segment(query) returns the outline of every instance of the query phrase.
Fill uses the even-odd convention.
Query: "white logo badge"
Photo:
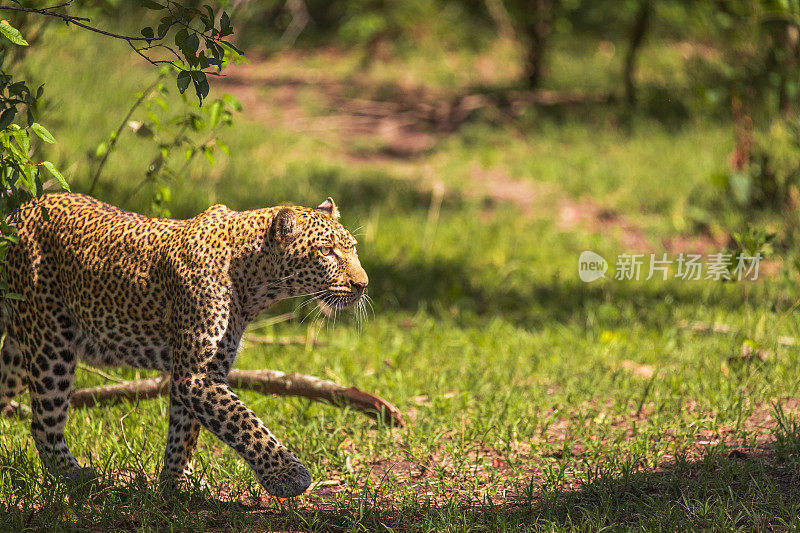
[[[608,264],[604,258],[595,252],[589,251],[584,251],[580,254],[579,261],[579,273],[580,279],[584,282],[591,282],[603,277],[608,269]]]

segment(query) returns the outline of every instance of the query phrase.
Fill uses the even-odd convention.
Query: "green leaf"
[[[8,292],[4,294],[4,298],[11,299],[21,301],[25,301],[25,298],[21,295],[17,293],[9,292]]]
[[[0,130],[5,130],[11,123],[15,116],[17,111],[16,107],[12,106],[5,110],[0,116]]]
[[[220,27],[219,36],[223,37],[233,34],[233,29],[230,23],[230,19],[227,13],[223,11],[220,20]]]
[[[161,186],[158,190],[158,195],[160,200],[166,202],[171,202],[171,191],[169,187],[165,186]]]
[[[183,47],[185,42],[188,38],[189,34],[185,28],[182,28],[175,34],[174,39],[175,45],[179,47],[183,52]]]
[[[228,93],[222,94],[222,98],[229,107],[235,111],[242,111],[242,103],[236,97]]]
[[[173,22],[173,18],[170,16],[165,16],[160,19],[160,23],[157,30],[157,35],[164,36],[169,28]]]
[[[184,46],[188,49],[194,53],[198,51],[199,45],[199,39],[196,33],[193,33],[187,37],[184,41]]]
[[[154,31],[152,27],[145,27],[140,31],[141,35],[148,39],[153,38],[155,37]]]
[[[169,106],[165,100],[159,96],[154,96],[150,99],[155,103],[164,111],[168,111],[169,110]]]
[[[215,159],[213,153],[213,147],[208,146],[204,146],[202,150],[204,155],[208,161],[211,166],[215,166]]]
[[[22,36],[22,35],[17,29],[10,25],[7,21],[2,21],[4,22],[0,22],[0,32],[9,40],[13,43],[22,46],[28,46],[29,44]]]
[[[242,105],[238,99],[229,93],[222,94],[222,98],[228,105],[228,106],[236,111],[242,111]]]
[[[227,41],[220,40],[219,42],[221,43],[235,52],[240,56],[244,56],[244,52],[236,46],[231,43]]]
[[[227,144],[226,144],[222,141],[218,139],[217,140],[217,145],[223,153],[224,153],[228,156],[230,156],[230,150]]]
[[[8,90],[10,95],[22,97],[24,93],[30,93],[24,80],[19,82],[13,83],[8,87]]]
[[[30,142],[29,131],[22,129],[13,131],[13,137],[17,142],[24,153],[28,153],[30,150]]]
[[[63,189],[67,191],[71,191],[71,190],[66,180],[63,176],[55,167],[50,161],[45,161],[41,163],[58,181]]]
[[[181,71],[177,77],[177,85],[180,93],[184,93],[188,87],[191,80],[191,75],[189,71]]]
[[[210,51],[214,58],[222,60],[224,58],[225,52],[224,48],[217,43],[212,39],[205,39],[206,48]]]
[[[209,122],[211,128],[215,128],[219,123],[220,118],[223,108],[223,102],[219,100],[215,100],[210,106],[209,115]]]
[[[57,141],[55,139],[53,136],[45,127],[40,124],[35,122],[31,125],[31,129],[43,140],[48,143],[53,144]]]
[[[208,32],[214,29],[214,20],[203,14],[201,14],[200,19],[204,26],[204,32]]]
[[[150,0],[139,0],[141,5],[146,8],[154,10],[161,10],[166,8],[166,6],[160,4],[154,1]]]
[[[215,16],[213,9],[208,4],[204,4],[204,6],[203,6],[206,10],[208,14],[209,19],[214,20]]]
[[[192,76],[196,93],[198,98],[202,105],[202,100],[208,95],[209,91],[209,86],[207,78],[205,73],[201,71],[192,71]]]

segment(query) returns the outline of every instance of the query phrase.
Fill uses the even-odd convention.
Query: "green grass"
[[[642,112],[629,128],[615,124],[613,108],[558,115],[535,109],[509,125],[478,116],[450,135],[437,135],[434,147],[413,160],[351,156],[380,146],[330,131],[266,125],[242,116],[225,137],[233,152],[212,168],[198,164],[174,190],[173,213],[188,217],[217,201],[242,210],[286,201],[314,206],[330,194],[340,205],[345,225],[357,232],[362,263],[370,276],[376,314],[360,327],[349,317],[334,323],[296,319],[254,329],[263,334],[302,336],[318,331],[319,346],[246,344],[236,363],[239,368],[271,368],[312,374],[378,394],[401,408],[408,422],[405,428],[389,428],[354,412],[300,399],[243,393],[244,400],[307,465],[316,481],[331,482],[292,502],[269,498],[237,455],[203,431],[195,461],[209,487],[166,498],[154,489],[166,436],[167,399],[73,411],[66,430],[73,454],[102,472],[101,480],[82,488],[43,474],[25,420],[0,417],[0,529],[199,530],[294,529],[323,530],[572,530],[627,529],[796,530],[800,528],[800,431],[796,417],[800,370],[796,347],[779,341],[781,337],[800,338],[800,322],[791,310],[798,290],[792,278],[779,274],[756,283],[579,281],[576,266],[580,251],[591,249],[610,259],[631,249],[612,231],[595,232],[590,226],[560,227],[558,202],[588,198],[633,220],[654,244],[687,228],[681,213],[694,190],[708,186],[708,174],[723,165],[733,142],[729,125],[702,120],[666,127]],[[69,45],[63,36],[31,54],[27,64],[55,96],[43,120],[57,136],[56,159],[67,162],[76,191],[87,187],[89,172],[83,155],[114,129],[135,92],[153,75],[118,50],[100,50],[81,38]],[[140,177],[149,158],[129,137],[112,157],[98,196],[119,204]],[[526,183],[551,195],[526,214],[515,203],[488,201],[475,176],[476,168]],[[335,112],[311,90],[303,96],[300,109],[311,116]],[[330,68],[335,81],[349,84],[356,65],[346,57]],[[423,57],[408,60],[415,83],[437,86],[441,73],[428,80],[413,66],[429,64]],[[305,64],[324,71],[325,61],[313,56],[292,58],[299,76]],[[51,59],[80,56],[97,67],[89,72]],[[79,387],[108,383],[96,374],[81,369],[76,380]],[[755,343],[769,355],[763,359],[741,357],[744,344]],[[145,190],[125,206],[147,212],[151,191]],[[377,87],[394,78],[384,65],[373,74]],[[432,193],[434,181],[446,186],[440,211]],[[130,369],[109,369],[124,380],[148,374]],[[277,305],[270,316],[298,308],[292,302]],[[276,88],[265,87],[260,93],[267,108]],[[90,103],[78,96],[93,92]]]

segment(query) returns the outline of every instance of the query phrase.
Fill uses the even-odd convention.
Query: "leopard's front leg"
[[[194,305],[190,302],[183,310],[181,326],[175,338],[173,354],[170,418],[164,469],[161,478],[180,478],[185,471],[197,438],[197,429],[192,424],[197,422],[235,450],[253,469],[260,483],[270,494],[282,497],[296,496],[304,492],[311,483],[310,474],[293,453],[280,443],[264,424],[239,398],[228,385],[226,377],[235,359],[241,329],[231,322],[228,308],[215,308],[212,304]]]
[[[203,426],[235,450],[252,468],[262,486],[271,494],[282,497],[296,496],[304,492],[311,483],[310,474],[297,457],[280,443],[264,424],[238,397],[231,389],[224,378],[207,375],[185,375],[175,378],[173,393],[177,393],[173,401],[177,401]],[[168,438],[167,451],[178,442],[171,434]],[[170,422],[170,430],[177,435],[177,430],[173,431],[174,426]],[[181,457],[174,465],[183,462]],[[181,453],[176,445],[175,452]]]
[[[164,459],[164,465],[160,477],[160,484],[167,484],[184,480],[193,473],[191,462],[201,427],[200,423],[196,420],[177,398],[175,386],[173,381],[170,396],[168,433]]]

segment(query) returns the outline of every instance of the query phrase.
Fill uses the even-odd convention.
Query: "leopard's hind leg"
[[[23,331],[17,341],[21,353],[26,365],[26,374],[31,402],[31,432],[42,462],[51,473],[85,476],[90,476],[94,473],[89,469],[82,468],[67,447],[64,434],[69,406],[76,363],[76,359],[71,340],[75,335],[73,322],[65,312],[53,311],[41,317],[34,317],[35,323],[49,326]]]
[[[2,348],[0,351],[0,412],[10,403],[12,399],[23,391],[27,385],[26,372],[22,354],[16,341],[13,337],[6,335],[3,341]]]

